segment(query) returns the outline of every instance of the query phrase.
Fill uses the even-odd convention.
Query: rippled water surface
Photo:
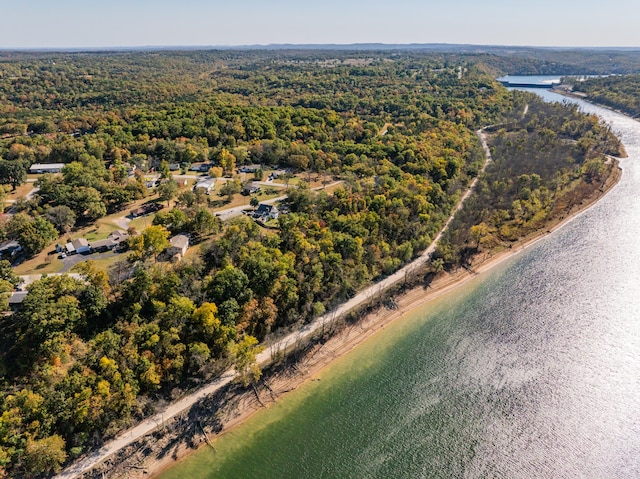
[[[163,478],[566,478],[640,478],[640,162],[640,124],[615,113],[580,102],[584,110],[600,114],[624,140],[630,158],[620,161],[624,171],[620,184],[601,201],[551,235],[458,291],[396,322],[332,366],[315,381],[310,382],[216,442],[217,454],[205,448],[165,474]],[[535,91],[551,101],[561,98],[548,91]]]

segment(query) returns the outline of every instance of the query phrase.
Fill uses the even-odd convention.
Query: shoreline
[[[392,296],[398,308],[388,309],[380,304],[377,309],[364,313],[362,318],[351,324],[342,324],[342,329],[327,340],[313,345],[290,368],[285,365],[264,373],[269,387],[254,391],[246,391],[239,394],[231,392],[234,400],[211,413],[217,420],[219,430],[208,430],[207,426],[199,425],[199,444],[195,447],[184,444],[176,446],[172,454],[166,454],[162,457],[152,454],[128,471],[127,477],[134,479],[145,477],[157,478],[168,469],[182,460],[201,447],[214,447],[209,440],[222,435],[247,420],[257,412],[275,402],[285,393],[298,388],[318,375],[336,359],[344,355],[393,322],[401,319],[411,312],[467,283],[479,274],[483,273],[506,261],[540,241],[587,210],[608,193],[620,180],[622,171],[615,159],[610,174],[601,187],[595,190],[578,205],[574,205],[564,217],[551,220],[546,227],[515,242],[510,247],[483,258],[475,258],[469,270],[460,268],[455,271],[438,275],[427,287],[419,285]]]

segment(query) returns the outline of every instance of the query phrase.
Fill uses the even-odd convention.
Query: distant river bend
[[[578,100],[565,100],[580,104],[583,110],[602,116],[623,139],[629,156],[620,163],[624,171],[620,183],[599,202],[547,238],[452,293],[396,322],[332,365],[317,381],[311,381],[216,442],[217,454],[205,448],[165,473],[162,479],[177,478],[492,478],[640,478],[640,122]],[[550,101],[564,101],[562,97],[549,91],[534,91]]]

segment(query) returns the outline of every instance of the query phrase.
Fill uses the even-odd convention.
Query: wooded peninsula
[[[119,432],[233,366],[240,384],[248,388],[261,381],[254,357],[270,337],[296,330],[417,257],[431,243],[484,163],[486,157],[475,131],[484,130],[493,158],[424,269],[424,280],[471,264],[474,257],[507,247],[563,216],[603,186],[616,167],[611,157],[624,154],[620,142],[604,123],[570,105],[545,103],[534,94],[508,90],[493,79],[499,74],[544,70],[545,60],[486,55],[390,51],[211,51],[80,53],[1,53],[0,60],[0,197],[5,206],[0,231],[4,244],[0,269],[3,315],[0,324],[0,477],[45,477],[99,446]],[[638,78],[623,76],[588,80],[573,87],[602,102],[634,113]],[[84,257],[64,248],[82,236],[90,243],[114,240],[113,251]],[[23,288],[29,293],[13,300],[26,275],[46,273]],[[43,172],[33,165],[60,165],[59,171]],[[519,72],[504,68],[510,60]],[[187,246],[172,240],[186,236]]]

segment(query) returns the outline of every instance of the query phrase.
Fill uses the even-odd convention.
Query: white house
[[[29,167],[29,172],[33,174],[54,173],[58,173],[62,170],[65,165],[64,163],[57,163],[45,164],[35,163]]]
[[[189,236],[182,234],[174,236],[169,239],[171,246],[167,248],[167,254],[172,257],[179,255],[183,257],[188,249],[189,245]]]
[[[81,254],[90,252],[91,248],[88,242],[85,238],[77,238],[66,244],[65,248],[68,254],[77,254],[75,253]]]
[[[201,190],[208,194],[214,189],[215,185],[215,179],[213,178],[207,178],[200,181],[195,185],[194,190],[194,191]]]

